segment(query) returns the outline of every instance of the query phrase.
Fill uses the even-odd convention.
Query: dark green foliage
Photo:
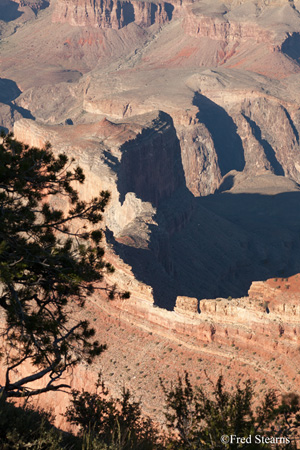
[[[66,413],[67,420],[71,423],[80,426],[80,435],[89,438],[89,441],[93,443],[95,450],[101,445],[105,444],[108,449],[117,450],[148,450],[161,448],[158,443],[158,438],[157,433],[150,419],[142,416],[140,403],[133,401],[130,392],[124,388],[120,399],[114,399],[109,396],[109,393],[102,381],[97,384],[97,391],[94,393],[73,391],[72,396],[71,404]]]
[[[296,448],[295,440],[300,424],[300,410],[299,397],[295,395],[283,398],[280,405],[275,392],[271,390],[266,393],[258,406],[254,406],[255,398],[251,380],[246,381],[242,387],[238,382],[234,391],[230,392],[226,391],[224,386],[223,377],[219,377],[211,395],[207,394],[203,388],[192,386],[187,372],[184,379],[179,377],[176,385],[169,390],[162,384],[166,398],[166,413],[167,425],[173,434],[178,435],[178,443],[177,450],[200,449],[222,449],[226,448],[235,449],[245,448],[249,449],[266,448],[288,448],[292,450]],[[276,446],[265,443],[261,443],[255,439],[255,436],[263,436],[267,438],[288,438],[291,443],[278,440]],[[229,445],[222,443],[221,437],[225,435],[248,438],[248,443],[242,442],[234,437]],[[172,449],[175,441],[171,440],[169,448]]]
[[[109,200],[109,192],[103,191],[89,202],[81,201],[73,186],[75,182],[80,184],[84,183],[84,175],[80,167],[72,168],[74,161],[69,162],[66,155],[54,156],[48,144],[42,149],[30,148],[13,139],[12,135],[4,136],[0,148],[0,311],[4,310],[6,318],[6,328],[2,336],[6,344],[2,362],[7,365],[6,382],[0,389],[3,398],[35,395],[45,391],[58,389],[65,386],[58,384],[60,377],[67,367],[74,366],[83,358],[90,362],[106,348],[93,339],[95,333],[86,320],[76,321],[71,318],[72,302],[83,308],[86,297],[94,293],[94,283],[102,280],[104,271],[112,272],[114,268],[103,260],[104,251],[100,244],[102,235],[100,230],[94,227],[101,221],[103,212]],[[30,377],[17,379],[13,374],[15,369],[28,361],[37,369]],[[47,384],[41,389],[30,389],[30,383],[47,375]],[[117,293],[114,286],[113,293]]]
[[[26,449],[41,450],[150,450],[231,449],[296,449],[297,435],[300,426],[299,397],[294,394],[285,395],[279,404],[273,391],[266,393],[259,406],[253,406],[254,396],[251,384],[248,380],[243,387],[238,386],[230,393],[225,390],[222,378],[219,378],[211,394],[207,394],[202,390],[191,385],[188,375],[183,379],[179,378],[176,385],[168,391],[165,387],[167,411],[167,422],[170,432],[168,437],[147,418],[142,416],[140,402],[133,401],[130,392],[124,389],[120,399],[112,399],[102,381],[99,382],[95,393],[73,391],[71,404],[66,413],[67,420],[79,427],[78,437],[68,433],[63,433],[53,427],[51,414],[41,411],[34,411],[30,407],[18,408],[7,402],[0,402],[0,448],[4,450]],[[275,444],[261,444],[255,441],[255,436],[262,436],[266,439],[288,437],[292,443],[285,445],[281,439]],[[252,442],[223,444],[220,438],[225,435],[234,435],[240,438],[252,438]]]
[[[10,403],[0,402],[0,446],[1,450],[23,450],[27,449],[38,450],[61,450],[63,443],[63,437],[61,433],[53,427],[51,414],[41,410],[35,411],[29,407],[19,408]]]

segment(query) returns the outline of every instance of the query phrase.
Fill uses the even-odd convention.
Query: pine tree
[[[89,202],[81,201],[74,186],[75,182],[82,184],[85,178],[82,169],[78,167],[63,154],[55,157],[48,143],[43,149],[29,147],[15,140],[11,134],[1,138],[0,145],[0,314],[2,318],[2,365],[5,369],[5,382],[0,387],[1,399],[12,397],[25,397],[67,387],[59,382],[63,373],[83,359],[89,363],[106,348],[94,339],[95,332],[86,320],[76,320],[71,317],[71,302],[83,308],[87,297],[94,292],[94,283],[101,281],[105,272],[113,272],[114,268],[104,260],[104,251],[101,245],[102,232],[99,228],[103,212],[109,200],[109,192],[103,191]],[[28,361],[33,366],[32,373],[25,377],[17,376],[24,364],[28,365]],[[45,384],[39,388],[32,387],[32,383],[42,379]],[[59,198],[65,206],[64,211],[57,206]]]

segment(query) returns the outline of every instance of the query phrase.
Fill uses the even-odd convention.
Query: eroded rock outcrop
[[[230,20],[230,16],[226,18],[227,9],[222,5],[210,16],[201,11],[201,7],[193,5],[189,7],[188,13],[184,19],[183,24],[183,28],[187,34],[200,38],[202,37],[206,37],[210,39],[221,41],[224,45],[224,47],[230,44],[237,44],[242,40],[251,39],[258,43],[263,42],[270,42],[273,34],[268,30],[264,30],[257,25],[247,21],[238,21]],[[233,45],[232,52],[234,53],[235,49]]]
[[[123,305],[115,305],[129,315],[128,317],[136,317],[136,324],[142,316],[153,325],[153,330],[157,326],[170,330],[168,335],[189,336],[190,341],[194,338],[203,342],[215,342],[226,346],[234,342],[234,346],[248,350],[252,348],[256,352],[275,352],[286,354],[294,348],[295,352],[300,342],[300,313],[299,302],[300,288],[298,275],[284,281],[275,289],[273,288],[274,280],[270,280],[266,282],[254,282],[249,291],[249,296],[237,299],[200,299],[200,314],[198,310],[198,300],[194,298],[182,297],[177,297],[176,306],[173,312],[169,312],[147,305],[141,304],[133,300]],[[257,348],[259,342],[263,342],[263,347]],[[286,285],[290,286],[291,292],[287,292]]]
[[[85,199],[102,189],[107,189],[113,194],[106,216],[106,225],[118,236],[131,223],[135,222],[140,217],[148,222],[153,223],[154,208],[163,200],[165,200],[184,185],[184,176],[180,158],[180,148],[174,127],[171,118],[164,114],[157,112],[143,117],[144,126],[133,122],[126,125],[112,122],[105,119],[92,125],[82,125],[71,127],[47,126],[27,120],[21,120],[15,124],[15,134],[16,138],[31,145],[41,147],[47,141],[51,142],[55,150],[70,153],[70,144],[72,148],[72,155],[83,168],[87,176],[88,181],[83,188],[82,194]],[[93,133],[94,140],[85,141],[83,137],[88,138]],[[76,137],[80,137],[75,145]],[[139,223],[143,228],[143,220]]]
[[[73,0],[58,0],[52,18],[53,22],[67,22],[74,26],[89,26],[94,27],[119,29],[133,22],[138,25],[148,27],[155,23],[161,25],[171,20],[174,7],[171,3],[163,2],[145,2],[136,0],[132,1],[125,1],[107,0],[103,2],[99,0],[95,1]]]
[[[198,313],[198,304],[199,302],[197,298],[192,298],[179,296],[176,300],[176,304],[174,310],[176,312],[179,314],[185,314],[183,315],[193,316],[193,315]]]

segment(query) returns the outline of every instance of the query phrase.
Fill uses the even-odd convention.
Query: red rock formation
[[[273,35],[271,31],[262,29],[259,25],[246,21],[237,21],[233,20],[231,21],[223,15],[217,15],[210,17],[199,12],[199,8],[193,5],[188,8],[188,12],[182,23],[184,31],[188,34],[199,38],[204,37],[208,37],[211,39],[221,41],[226,47],[229,43],[238,42],[251,39],[258,43],[265,42],[271,42]]]
[[[84,0],[58,0],[52,18],[53,22],[69,23],[75,26],[87,26],[105,28],[111,28],[118,29],[122,28],[130,23],[134,22],[138,25],[148,27],[155,23],[161,25],[167,22],[172,17],[173,5],[166,3],[155,3],[139,1],[104,1],[88,2]]]

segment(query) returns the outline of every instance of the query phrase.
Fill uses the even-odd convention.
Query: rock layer
[[[98,362],[89,367],[81,365],[64,379],[64,383],[70,383],[72,388],[80,390],[89,388],[93,390],[100,366],[103,372],[105,381],[115,395],[119,395],[124,383],[130,388],[140,387],[143,393],[142,401],[144,410],[158,421],[163,420],[162,408],[158,406],[163,404],[163,392],[159,389],[158,376],[174,380],[174,372],[182,374],[185,369],[190,373],[193,383],[199,383],[207,389],[211,390],[211,383],[206,384],[207,376],[214,381],[226,369],[226,386],[235,385],[237,379],[245,380],[249,377],[255,378],[255,389],[258,396],[269,387],[276,387],[277,391],[284,393],[297,392],[300,384],[299,367],[299,357],[300,329],[298,300],[300,293],[300,275],[287,279],[273,279],[263,283],[254,281],[249,291],[249,296],[238,299],[229,299],[200,300],[201,313],[197,312],[198,299],[179,296],[177,300],[176,310],[171,312],[153,307],[152,303],[137,295],[126,301],[109,302],[103,298],[95,297],[88,302],[81,318],[92,319],[97,331],[97,336],[101,342],[108,342],[108,349]],[[39,406],[51,407],[57,415],[57,425],[67,428],[61,415],[68,404],[68,396],[64,393],[53,392],[40,397]],[[28,364],[24,369],[24,373],[30,373],[31,368]],[[4,374],[1,366],[0,377]],[[74,307],[74,315],[79,312]],[[269,307],[268,313],[264,300]],[[282,310],[286,311],[282,317]]]
[[[74,26],[82,26],[119,29],[124,27],[133,22],[140,26],[148,27],[154,24],[163,25],[171,19],[174,7],[171,3],[161,2],[163,3],[136,1],[124,1],[108,0],[102,1],[98,0],[94,1],[72,0],[58,0],[52,18],[53,22],[58,22],[62,23],[67,22]]]

